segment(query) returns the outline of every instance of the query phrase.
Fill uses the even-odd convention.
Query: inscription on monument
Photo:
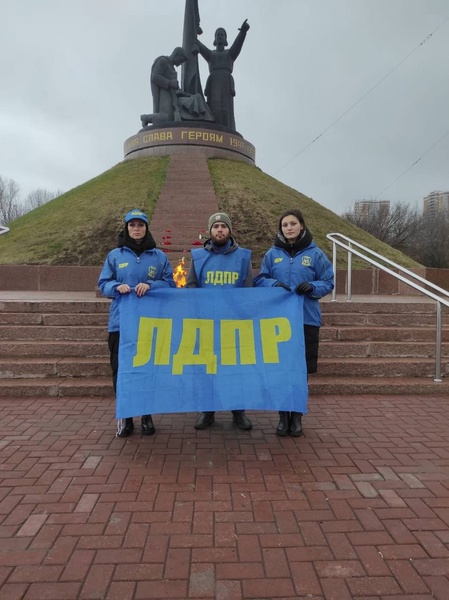
[[[139,149],[162,146],[181,145],[199,145],[225,149],[238,152],[253,160],[255,159],[255,149],[253,145],[244,139],[226,132],[208,131],[203,129],[183,128],[175,127],[149,131],[144,130],[126,141],[124,145],[125,156]]]

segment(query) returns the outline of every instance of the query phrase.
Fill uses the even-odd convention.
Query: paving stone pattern
[[[229,413],[217,413],[213,428],[196,432],[193,414],[155,415],[156,435],[142,438],[139,426],[129,439],[116,439],[113,398],[54,397],[0,398],[0,600],[154,599],[281,600],[445,600],[449,599],[449,401],[443,396],[314,396],[305,422],[305,438],[278,438],[273,431],[278,420],[275,412],[249,412],[255,428],[248,433],[233,428]]]

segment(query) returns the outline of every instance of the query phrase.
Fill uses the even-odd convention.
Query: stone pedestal
[[[222,158],[242,161],[255,166],[255,147],[238,133],[222,130],[210,123],[202,124],[187,121],[171,123],[169,125],[148,127],[141,130],[135,135],[127,139],[124,144],[124,159],[138,158],[146,156],[164,156],[174,154],[187,154],[193,147],[197,153],[202,153],[205,158]]]

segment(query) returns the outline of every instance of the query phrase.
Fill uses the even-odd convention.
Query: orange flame
[[[187,279],[187,270],[185,267],[185,259],[183,256],[179,263],[173,271],[173,277],[176,284],[177,288],[185,287]]]

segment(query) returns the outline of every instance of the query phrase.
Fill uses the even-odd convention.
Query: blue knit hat
[[[126,214],[125,219],[125,223],[127,223],[133,219],[139,219],[143,221],[148,225],[148,218],[146,214],[139,209],[134,209],[132,210]]]

